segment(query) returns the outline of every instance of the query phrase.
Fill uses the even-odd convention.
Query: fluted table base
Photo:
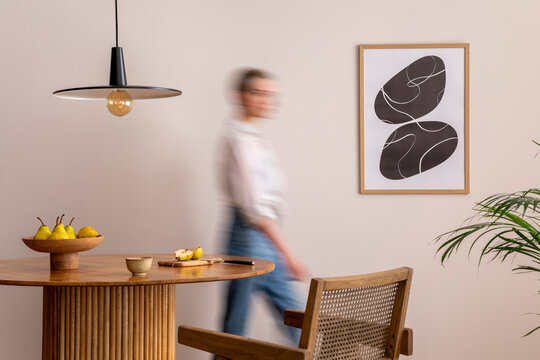
[[[52,360],[77,359],[145,359],[158,359],[169,360],[175,358],[175,284],[163,285],[108,286],[86,287],[82,286],[64,287],[43,286],[43,336],[42,359]]]

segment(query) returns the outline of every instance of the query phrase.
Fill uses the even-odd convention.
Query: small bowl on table
[[[125,259],[128,270],[135,276],[145,276],[147,272],[151,269],[153,258],[151,257],[131,257]]]
[[[90,238],[61,239],[47,240],[37,240],[32,237],[28,237],[22,238],[23,242],[31,249],[38,252],[50,253],[50,270],[69,270],[78,269],[79,265],[79,252],[86,251],[94,248],[102,242],[104,236],[100,235],[99,236]]]

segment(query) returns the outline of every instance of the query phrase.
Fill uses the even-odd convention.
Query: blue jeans
[[[275,270],[271,273],[249,278],[233,280],[228,284],[226,309],[223,327],[223,332],[244,336],[251,298],[255,292],[261,292],[267,296],[277,313],[281,325],[289,331],[291,345],[298,346],[301,330],[283,325],[284,309],[292,309],[301,310],[300,305],[291,285],[289,277],[289,270],[283,262],[278,251],[264,233],[250,226],[243,221],[238,210],[233,208],[233,219],[228,241],[227,255],[255,257],[269,260],[275,263]]]

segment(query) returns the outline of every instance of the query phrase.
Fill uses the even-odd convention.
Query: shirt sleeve
[[[267,218],[276,221],[278,217],[275,211],[271,205],[262,201],[263,184],[261,184],[261,180],[257,175],[258,168],[262,165],[257,163],[257,159],[256,155],[257,147],[250,139],[240,138],[231,139],[230,155],[229,182],[233,202],[239,207],[242,214],[248,223],[252,224],[256,224],[260,222],[261,218]]]

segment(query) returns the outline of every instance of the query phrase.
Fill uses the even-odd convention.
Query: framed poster
[[[360,193],[469,193],[469,132],[468,128],[469,106],[469,44],[413,44],[407,45],[359,45],[360,100]]]

